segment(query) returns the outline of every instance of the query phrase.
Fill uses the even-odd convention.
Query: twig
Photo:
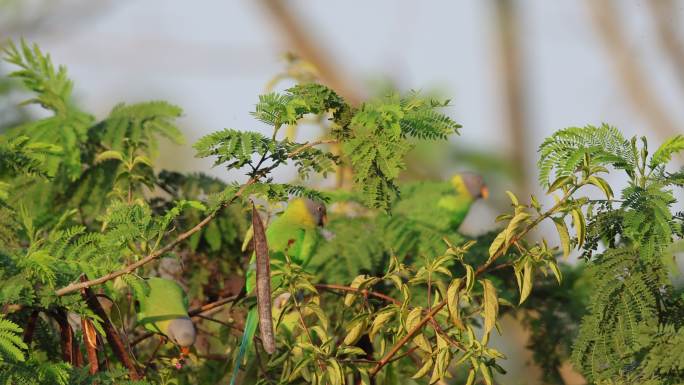
[[[313,346],[315,346],[313,340],[311,333],[304,320],[300,305],[295,296],[292,296],[293,302],[299,317],[300,322],[308,338],[309,343]],[[316,353],[314,352],[316,355],[316,360],[321,371],[325,371],[325,366],[318,357]]]
[[[331,290],[347,291],[352,292],[357,292],[365,296],[373,296],[379,298],[397,305],[401,306],[402,302],[395,299],[387,295],[378,292],[370,291],[366,289],[360,289],[342,285],[330,284],[317,284],[313,285],[318,289]]]
[[[212,322],[217,323],[221,325],[229,328],[233,328],[235,326],[227,322],[214,318],[200,314],[199,314],[195,316],[195,317]],[[240,328],[235,328],[238,329]]]
[[[338,140],[332,139],[328,139],[330,140],[320,140],[309,142],[299,147],[288,154],[288,157],[291,158],[302,152],[307,149],[314,146],[324,144],[333,144],[338,143]]]
[[[165,342],[165,338],[162,336],[160,336],[159,341],[153,352],[144,365],[144,371],[146,374],[149,367],[152,362],[156,357],[161,347]]]
[[[201,314],[219,307],[232,302],[236,300],[239,296],[235,294],[234,296],[226,297],[218,300],[214,302],[203,305],[193,308],[188,311],[189,316],[195,316]]]

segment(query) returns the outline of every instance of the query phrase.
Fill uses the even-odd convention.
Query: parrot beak
[[[188,347],[182,347],[180,348],[181,352],[181,356],[187,356],[190,352],[190,348]]]
[[[480,194],[483,199],[488,199],[489,195],[488,187],[484,186],[481,189]]]
[[[328,218],[327,213],[323,213],[322,217],[321,215],[319,226],[324,227],[326,226],[328,222]]]

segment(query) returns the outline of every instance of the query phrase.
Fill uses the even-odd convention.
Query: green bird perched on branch
[[[331,208],[330,224],[326,228],[335,236],[326,242],[318,249],[309,267],[326,282],[349,281],[361,273],[374,275],[382,274],[387,255],[394,255],[400,258],[410,257],[417,258],[428,255],[439,255],[444,250],[444,237],[455,243],[463,242],[464,238],[459,233],[459,229],[474,203],[479,199],[488,197],[488,190],[481,176],[468,172],[461,172],[444,181],[419,181],[402,184],[400,196],[392,202],[392,208],[390,213],[379,212],[359,205],[362,201],[362,197],[347,192],[331,194],[334,203]],[[331,260],[339,261],[333,266],[328,262]]]
[[[189,347],[194,344],[196,337],[196,330],[188,313],[188,299],[184,290],[176,281],[155,277],[151,277],[146,280],[149,290],[146,295],[139,297],[138,324],[155,333],[161,334],[180,347],[183,354],[187,354]]]
[[[268,246],[272,258],[285,261],[285,253],[292,258],[292,262],[303,267],[307,266],[321,237],[318,230],[318,226],[323,226],[327,220],[326,208],[324,204],[305,198],[296,198],[291,200],[283,213],[271,222],[265,233]],[[259,320],[259,316],[256,308],[251,308],[248,313],[238,354],[236,359],[230,384],[234,385],[238,374],[240,365],[251,348]],[[256,254],[253,254],[250,260],[250,264],[247,272],[245,285],[247,294],[251,294],[256,288]],[[258,215],[255,210],[253,215]]]
[[[458,231],[474,202],[479,199],[488,197],[488,190],[481,176],[470,172],[463,172],[455,175],[448,182],[438,181],[424,181],[407,184],[402,187],[401,197],[395,204],[392,211],[393,215],[401,215],[410,220],[427,225],[436,229]],[[427,201],[431,204],[426,205]]]

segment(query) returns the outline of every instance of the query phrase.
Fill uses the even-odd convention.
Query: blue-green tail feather
[[[230,385],[234,385],[238,375],[239,369],[246,354],[251,348],[258,323],[258,315],[256,307],[249,310],[246,318],[244,330],[238,354],[236,358],[232,376],[231,378]]]

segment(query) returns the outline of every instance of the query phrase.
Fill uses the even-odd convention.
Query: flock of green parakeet
[[[468,213],[473,202],[488,195],[487,189],[481,176],[470,173],[460,173],[451,178],[449,182],[416,182],[402,187],[402,198],[394,203],[393,212],[415,222],[424,224],[439,231],[451,231],[456,232]],[[305,198],[295,198],[290,201],[285,210],[267,225],[266,236],[270,258],[285,261],[285,254],[293,262],[306,269],[315,253],[318,244],[325,241],[319,229],[327,222],[327,211],[324,204]],[[180,347],[184,355],[195,341],[196,331],[188,312],[188,298],[179,284],[171,280],[154,277],[147,280],[149,288],[144,297],[139,299],[138,323],[148,330],[161,335]],[[248,358],[259,322],[259,315],[255,306],[249,310],[245,321],[243,334],[231,379],[231,385],[235,384],[241,367]],[[245,278],[245,295],[254,295],[256,271],[254,254],[252,254]],[[424,204],[427,196],[432,204],[428,208]],[[277,284],[272,277],[272,285]],[[420,202],[414,200],[420,197]]]

